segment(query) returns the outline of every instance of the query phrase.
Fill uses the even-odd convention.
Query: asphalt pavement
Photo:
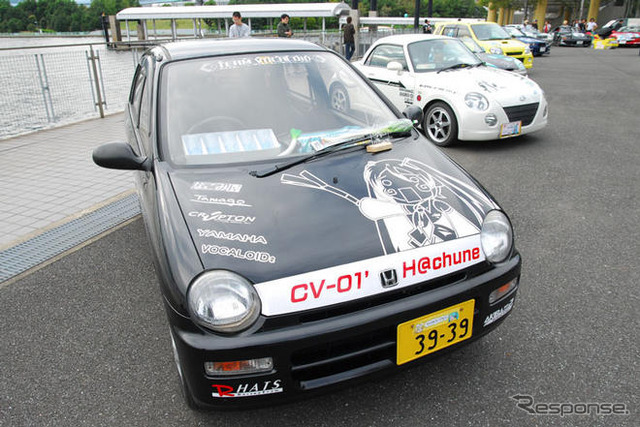
[[[0,322],[2,329],[0,360],[0,426],[167,426],[190,425],[233,426],[367,426],[480,425],[484,426],[567,425],[640,426],[640,330],[638,254],[640,250],[640,167],[640,59],[637,49],[597,50],[555,47],[550,57],[536,58],[531,77],[543,87],[550,105],[549,127],[533,135],[502,141],[460,144],[444,150],[482,182],[508,212],[515,226],[516,244],[524,259],[519,295],[511,316],[493,333],[446,356],[395,374],[297,403],[249,411],[201,413],[190,411],[183,402],[173,361],[166,320],[141,219],[135,220],[53,263],[15,281],[0,285]],[[615,404],[624,415],[594,414],[595,409],[612,408]],[[530,401],[537,415],[517,406]],[[548,414],[552,408],[564,408],[565,415]],[[588,406],[590,414],[576,414]]]

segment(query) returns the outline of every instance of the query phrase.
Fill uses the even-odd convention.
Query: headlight
[[[259,297],[252,284],[242,277],[229,271],[218,270],[204,273],[195,280],[190,286],[187,297],[190,311],[194,320],[201,325],[214,331],[226,333],[238,332],[252,325],[257,319],[261,310],[261,305]]]
[[[529,46],[526,46],[524,52],[525,55],[531,54],[531,50]]]
[[[498,263],[504,261],[510,255],[513,243],[513,234],[511,225],[509,220],[503,212],[496,210],[492,210],[486,216],[483,223],[481,233],[481,245],[487,260],[492,263]]]
[[[491,47],[490,49],[490,53],[495,54],[501,55],[503,53],[501,49],[498,47]]]
[[[466,95],[464,99],[466,105],[470,108],[474,110],[483,111],[487,110],[489,106],[489,103],[485,96],[479,93],[475,92],[471,92]]]

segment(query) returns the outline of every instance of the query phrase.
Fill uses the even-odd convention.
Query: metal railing
[[[123,111],[129,93],[131,82],[139,56],[146,49],[153,45],[168,40],[147,41],[143,44],[126,43],[126,49],[120,49],[112,43],[107,47],[106,43],[73,44],[0,49],[0,86],[2,90],[0,98],[0,140],[26,133],[71,123],[90,118],[104,117],[104,115]],[[307,40],[334,50],[343,54],[342,34],[336,31],[298,33],[295,38]],[[357,54],[362,54],[378,38],[389,34],[372,32],[360,34]],[[404,32],[395,29],[393,33]]]
[[[135,67],[132,57],[132,50],[135,56],[139,48],[124,52],[108,50],[104,44],[85,44],[81,45],[61,45],[30,47],[19,49],[4,49],[0,51],[0,84],[2,88],[2,95],[0,99],[0,139],[94,117],[102,117],[106,114],[122,111],[126,101]]]

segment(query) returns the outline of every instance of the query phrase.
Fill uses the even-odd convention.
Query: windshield
[[[518,37],[524,37],[526,36],[520,29],[512,27],[506,27],[504,28],[511,36]]]
[[[626,27],[622,27],[618,30],[616,31],[621,32],[640,32],[640,26],[628,26]]]
[[[202,165],[252,162],[285,158],[315,151],[325,146],[327,141],[362,133],[397,120],[396,115],[358,75],[340,58],[328,52],[281,52],[261,54],[251,54],[186,60],[167,64],[162,71],[159,116],[163,152],[177,165]]]
[[[477,65],[481,63],[480,59],[476,56],[458,39],[438,39],[434,40],[425,40],[409,44],[408,47],[409,56],[416,73],[438,71],[458,64]]]
[[[485,51],[474,39],[468,36],[462,36],[464,37],[460,37],[460,39],[466,46],[468,48],[473,52],[476,53],[484,53]]]
[[[471,25],[473,31],[477,39],[482,41],[493,40],[499,40],[510,39],[511,37],[503,28],[496,24],[477,24],[475,25]]]

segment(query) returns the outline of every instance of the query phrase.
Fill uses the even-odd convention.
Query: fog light
[[[228,376],[272,371],[273,367],[273,361],[271,357],[237,361],[217,362],[205,362],[204,365],[205,371],[208,376]]]
[[[501,286],[490,293],[489,298],[489,303],[492,304],[498,301],[508,294],[512,290],[517,286],[518,282],[518,278],[516,278]]]
[[[485,116],[484,120],[487,125],[491,126],[495,126],[497,123],[497,117],[493,114],[489,114]]]

